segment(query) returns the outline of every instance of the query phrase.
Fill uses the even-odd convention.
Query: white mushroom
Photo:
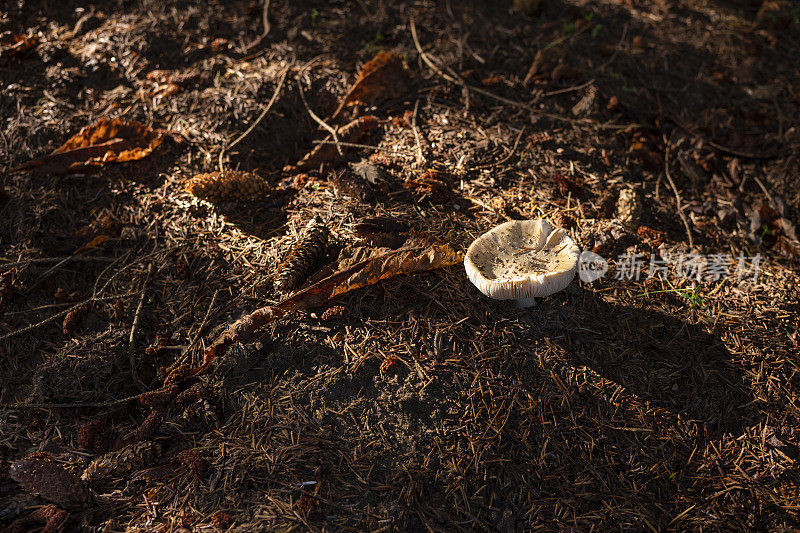
[[[501,300],[514,299],[521,308],[536,304],[534,298],[547,296],[566,288],[574,277],[577,269],[580,249],[562,228],[554,228],[547,220],[512,221],[499,225],[476,239],[469,247],[464,260],[467,277],[485,296]]]

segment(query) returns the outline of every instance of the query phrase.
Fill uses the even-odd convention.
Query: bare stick
[[[681,129],[690,134],[703,140],[705,143],[719,151],[740,157],[758,159],[771,159],[779,156],[781,153],[773,153],[769,154],[741,151],[724,146],[707,139],[680,119],[675,114],[667,114],[666,116]]]
[[[422,150],[418,130],[416,126],[416,121],[418,109],[419,100],[416,99],[413,113],[412,124],[411,123],[412,128],[415,138],[417,154],[417,163],[422,164],[425,160]]]
[[[275,102],[278,96],[291,65],[288,65],[282,72],[277,85],[270,100],[265,108],[259,116],[250,127],[232,142],[227,148],[228,151],[235,146],[250,134],[260,123],[267,114]],[[219,163],[220,171],[223,170],[222,158],[226,148],[223,148],[219,157]],[[267,4],[270,2],[267,0]]]
[[[26,266],[30,264],[48,263],[57,262],[60,264],[68,260],[82,262],[113,262],[117,260],[111,257],[99,256],[85,256],[78,255],[74,256],[45,258],[33,258],[7,263],[0,263],[0,268],[10,268],[18,266]]]
[[[343,153],[337,134],[336,129],[329,125],[323,120],[315,114],[308,104],[300,81],[298,87],[303,103],[312,119],[329,132],[332,136],[338,152],[341,157]]]
[[[154,270],[153,263],[148,264],[147,276],[142,287],[129,338],[129,361],[131,369],[131,375],[134,382],[139,389],[143,391],[148,389],[141,381],[136,373],[135,356],[135,335],[139,327],[144,303],[148,286]]]
[[[579,119],[574,119],[555,114],[540,112],[529,105],[524,103],[508,99],[481,88],[470,85],[459,77],[452,76],[442,71],[429,57],[423,50],[418,39],[414,20],[412,16],[410,20],[410,28],[415,46],[422,60],[441,77],[450,82],[503,103],[525,110],[536,115],[568,123],[582,123],[587,121]],[[601,128],[606,126],[598,124]]]
[[[677,211],[684,224],[687,234],[689,242],[689,246],[693,248],[693,239],[687,217],[686,216],[682,209],[682,205],[680,195],[676,186],[670,174],[669,167],[669,147],[665,151],[665,172],[667,179],[670,184],[676,198]]]
[[[96,298],[90,298],[72,306],[72,307],[47,318],[40,322],[6,334],[0,337],[0,341],[25,333],[46,325],[66,315],[75,309],[84,305],[99,302],[109,301],[129,297],[137,293],[131,292],[120,295]]]
[[[269,21],[269,16],[270,0],[264,0],[262,16],[263,27],[263,31],[261,35],[249,45],[245,49],[245,51],[248,51],[257,46],[258,46],[269,33],[271,29],[271,25]]]

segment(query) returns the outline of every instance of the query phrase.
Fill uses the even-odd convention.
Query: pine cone
[[[262,199],[271,189],[265,179],[253,173],[234,171],[225,171],[200,174],[193,177],[186,184],[186,190],[196,197],[212,201],[256,201]]]
[[[330,232],[325,224],[319,217],[315,217],[308,224],[301,233],[297,241],[279,267],[274,281],[275,289],[280,292],[290,291],[298,287],[312,274],[317,270],[326,254]]]

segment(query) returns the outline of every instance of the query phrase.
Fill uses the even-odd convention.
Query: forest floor
[[[787,530],[800,526],[799,254],[794,225],[800,214],[800,9],[793,2],[734,0],[544,0],[541,11],[525,17],[504,1],[271,1],[269,33],[262,39],[262,2],[155,0],[86,2],[19,1],[0,11],[0,348],[0,528],[22,531],[44,527],[101,531],[392,530]],[[225,327],[255,309],[281,301],[273,286],[276,270],[299,232],[316,215],[331,231],[330,261],[356,244],[359,219],[383,216],[463,250],[477,237],[502,221],[542,217],[567,230],[580,247],[609,260],[607,275],[593,282],[580,281],[526,309],[483,297],[468,280],[461,264],[386,279],[316,308],[287,314],[214,360],[201,374],[170,381],[175,368],[199,368],[204,352]],[[145,158],[79,169],[17,168],[47,155],[101,117],[140,121],[164,140]],[[187,179],[221,169],[254,172],[269,184],[255,202],[203,201],[186,192]],[[379,124],[340,156],[297,177],[291,166],[328,134],[310,112],[334,127],[369,113]],[[365,64],[383,50],[399,55],[406,68],[380,99],[335,111]],[[374,183],[358,178],[350,164],[369,159],[382,178]],[[650,275],[651,264],[666,267],[666,275]]]

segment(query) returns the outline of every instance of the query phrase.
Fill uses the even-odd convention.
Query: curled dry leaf
[[[10,468],[11,477],[20,484],[25,491],[60,505],[70,507],[85,507],[91,503],[90,491],[86,483],[56,463],[52,460],[40,457],[32,457],[15,461]]]
[[[286,167],[283,171],[292,172],[302,172],[314,170],[324,164],[334,161],[339,155],[337,148],[332,138],[328,138],[327,142],[319,144],[293,167]],[[378,121],[375,117],[367,115],[359,118],[337,129],[337,135],[340,141],[350,143],[356,142],[361,139],[365,133],[378,125]]]
[[[51,154],[26,163],[14,170],[22,170],[34,169],[44,172],[78,172],[116,162],[127,162],[139,160],[147,156],[164,141],[161,132],[151,130],[139,122],[132,120],[101,118],[98,122],[83,129]]]
[[[460,263],[463,259],[463,254],[454,250],[448,243],[433,242],[420,236],[417,240],[420,245],[387,252],[364,259],[320,281],[285,300],[276,306],[263,307],[240,319],[227,328],[211,345],[206,351],[203,364],[192,372],[195,376],[205,371],[217,357],[222,356],[232,344],[249,339],[257,329],[280,318],[287,312],[322,306],[331,299],[351,291],[371,285],[394,276],[445,267]]]
[[[448,243],[434,242],[423,246],[406,247],[364,259],[345,269],[337,272],[278,304],[278,308],[288,311],[317,307],[336,297],[351,291],[371,285],[395,276],[445,267],[458,263],[462,260],[462,254],[455,251]]]
[[[187,181],[185,188],[193,196],[210,201],[255,201],[262,200],[272,189],[264,178],[253,173],[238,171],[223,171],[199,174]]]
[[[371,104],[381,99],[400,96],[406,88],[408,77],[401,56],[384,51],[382,51],[364,65],[355,83],[342,99],[339,106],[331,118],[335,118],[346,106],[356,104]]]
[[[375,246],[395,249],[400,247],[406,242],[410,228],[408,224],[390,217],[367,217],[361,219],[354,224],[353,228],[357,236],[363,240]]]
[[[153,442],[147,441],[132,444],[97,458],[88,465],[81,475],[81,479],[90,483],[125,477],[131,472],[152,464],[160,458],[162,451],[161,445]]]
[[[73,256],[74,255],[90,250],[99,246],[103,244],[111,239],[111,237],[107,235],[97,235],[91,239],[88,243],[80,247],[73,252]]]

